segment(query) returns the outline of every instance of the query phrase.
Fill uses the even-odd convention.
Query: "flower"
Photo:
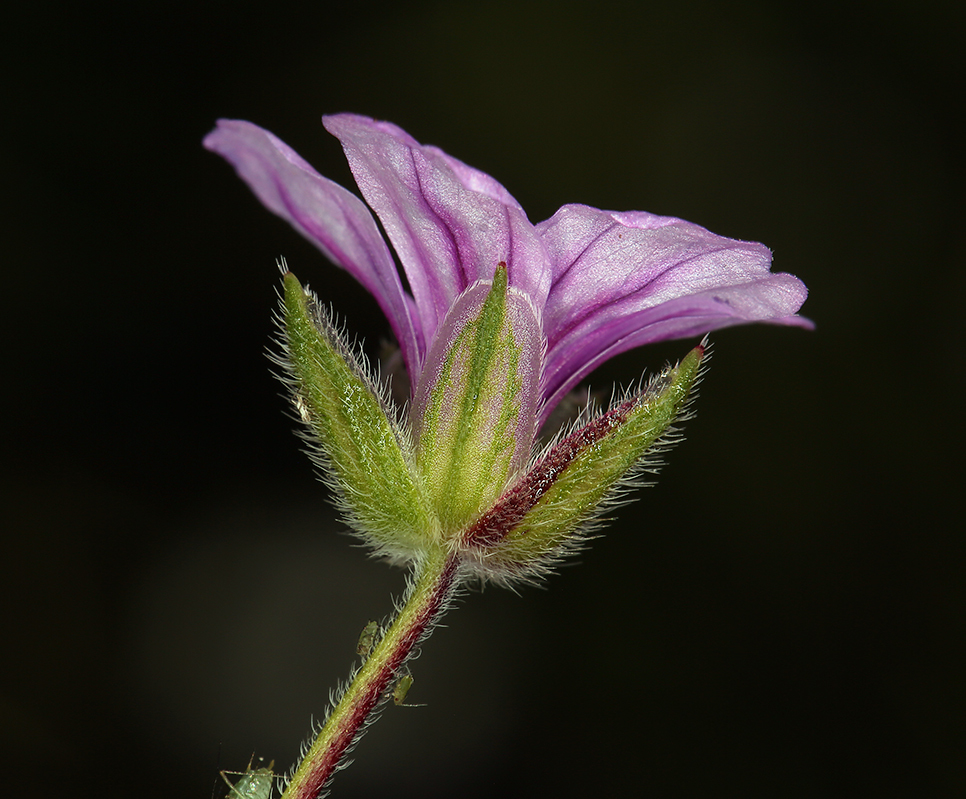
[[[701,335],[715,329],[752,321],[811,328],[812,323],[797,314],[808,292],[794,275],[770,272],[771,253],[764,245],[723,238],[687,221],[640,212],[611,212],[575,204],[564,205],[549,219],[534,225],[511,194],[499,182],[432,146],[421,145],[396,125],[350,114],[323,117],[324,126],[340,140],[362,195],[378,217],[401,264],[412,293],[406,291],[389,250],[368,207],[352,193],[320,175],[280,139],[248,121],[221,120],[203,144],[228,160],[267,208],[288,221],[332,261],[349,272],[373,294],[388,319],[400,347],[415,396],[434,341],[444,332],[444,319],[463,294],[478,280],[491,280],[498,265],[505,264],[510,287],[532,305],[546,349],[537,391],[538,429],[561,399],[594,369],[617,354],[651,342]]]
[[[376,552],[399,562],[452,561],[454,570],[503,582],[533,578],[583,541],[581,533],[642,469],[654,470],[645,453],[672,438],[701,368],[703,345],[598,415],[588,412],[534,456],[537,432],[561,399],[589,372],[614,355],[648,342],[699,335],[720,327],[754,321],[811,327],[796,314],[807,294],[797,277],[769,272],[770,251],[762,245],[724,238],[683,220],[637,212],[611,212],[570,204],[533,226],[520,206],[501,184],[434,147],[420,145],[396,125],[346,114],[323,118],[327,129],[340,139],[361,192],[378,217],[406,274],[408,293],[372,213],[358,197],[319,174],[284,143],[248,121],[220,121],[204,144],[230,161],[262,202],[316,244],[328,258],[351,273],[376,297],[398,339],[411,384],[409,413],[401,419],[364,362],[345,342],[324,307],[285,269],[281,316],[283,365],[296,409],[317,445],[312,454],[350,524]]]
[[[268,208],[286,220],[375,295],[397,338],[412,386],[407,414],[390,405],[386,388],[342,334],[315,295],[303,287],[281,260],[280,352],[276,355],[315,462],[350,527],[379,555],[413,568],[394,622],[384,629],[367,623],[358,646],[363,662],[291,776],[284,795],[298,799],[319,797],[384,699],[401,703],[413,681],[407,663],[469,578],[508,584],[535,580],[586,540],[585,533],[642,472],[655,470],[651,454],[676,440],[674,423],[684,417],[702,366],[704,343],[639,387],[616,397],[603,413],[590,408],[536,453],[537,432],[561,399],[589,372],[614,355],[648,342],[697,335],[732,324],[759,321],[810,327],[797,313],[807,294],[797,277],[770,273],[770,253],[763,245],[726,239],[680,219],[567,205],[535,226],[503,185],[434,147],[422,146],[395,125],[347,114],[323,118],[326,128],[340,139],[362,195],[378,217],[406,275],[408,292],[375,219],[361,199],[321,175],[274,135],[246,121],[221,121],[203,143],[227,159]]]

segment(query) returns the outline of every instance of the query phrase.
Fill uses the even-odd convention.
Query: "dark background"
[[[661,476],[586,554],[540,589],[469,594],[414,665],[413,709],[389,708],[335,783],[335,797],[761,796],[959,796],[966,792],[966,678],[962,521],[962,357],[965,5],[951,2],[739,3],[364,3],[42,4],[6,15],[3,72],[2,469],[0,483],[3,573],[0,732],[7,795],[210,799],[218,769],[243,769],[253,750],[286,770],[334,683],[347,673],[360,628],[389,611],[404,573],[371,561],[343,534],[293,435],[265,357],[281,254],[374,349],[388,328],[366,293],[258,204],[228,166],[199,145],[217,116],[247,118],[276,132],[327,176],[352,186],[338,143],[321,128],[320,114],[348,110],[386,118],[498,178],[538,222],[566,202],[681,216],[722,234],[768,243],[778,270],[798,274],[812,290],[804,312],[818,323],[815,333],[760,326],[721,331],[689,434]],[[597,386],[629,381],[688,350],[685,341],[625,354],[592,379]]]

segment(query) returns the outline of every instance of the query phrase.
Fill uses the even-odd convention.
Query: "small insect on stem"
[[[393,701],[397,706],[408,707],[420,707],[426,705],[418,704],[404,704],[404,700],[414,681],[414,679],[410,673],[404,673],[397,681],[393,690]]]
[[[379,629],[377,621],[369,621],[362,631],[357,645],[356,652],[364,658],[368,658],[375,644]]]
[[[225,799],[272,799],[272,795],[275,776],[273,772],[274,761],[271,761],[267,767],[252,769],[253,758],[251,759],[245,773],[239,781],[233,784],[228,778],[228,773],[237,776],[238,772],[231,772],[221,771],[221,775],[230,790]]]

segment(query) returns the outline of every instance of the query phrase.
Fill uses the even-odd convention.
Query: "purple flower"
[[[353,194],[322,176],[278,138],[249,122],[224,120],[205,138],[205,147],[226,157],[267,207],[289,222],[336,264],[351,273],[375,296],[397,336],[414,392],[436,336],[445,334],[444,319],[463,293],[478,280],[492,280],[498,264],[506,264],[510,287],[528,298],[541,325],[547,348],[539,388],[540,424],[579,381],[611,357],[646,343],[699,335],[724,326],[759,321],[811,328],[813,323],[796,314],[808,292],[794,275],[770,272],[771,252],[763,245],[720,237],[693,223],[643,212],[610,212],[574,204],[562,206],[551,218],[533,226],[516,200],[496,180],[431,146],[421,145],[397,126],[350,114],[324,117],[325,128],[340,139],[363,197],[379,218],[404,270],[412,293],[406,292],[392,256],[368,207]]]

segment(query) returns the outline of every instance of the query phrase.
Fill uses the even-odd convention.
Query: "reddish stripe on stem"
[[[375,677],[366,681],[361,690],[351,698],[352,705],[324,752],[312,762],[309,773],[304,776],[291,794],[291,799],[316,799],[329,783],[347,753],[358,739],[366,723],[383,702],[388,699],[389,691],[399,671],[414,650],[430,633],[436,621],[445,610],[456,586],[459,569],[459,557],[450,555],[420,610],[403,632],[398,642],[379,667]],[[352,685],[345,693],[343,701],[354,693]],[[325,727],[320,735],[325,734]],[[363,672],[356,679],[360,679]]]

